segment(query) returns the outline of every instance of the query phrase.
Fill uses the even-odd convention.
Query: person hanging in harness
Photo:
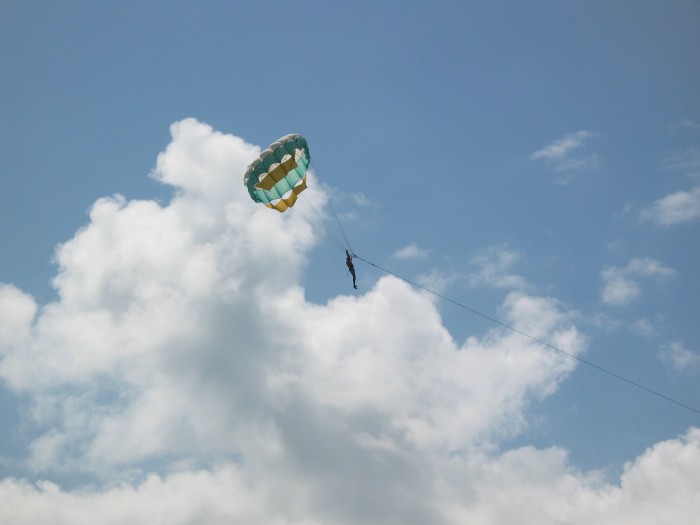
[[[352,259],[355,255],[351,256],[347,249],[346,252],[346,267],[347,265],[349,271],[352,276],[353,282],[353,288],[357,290],[356,281],[356,274]]]

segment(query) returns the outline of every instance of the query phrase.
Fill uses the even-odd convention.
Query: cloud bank
[[[11,284],[0,284],[0,378],[22,403],[22,429],[28,443],[20,468],[0,481],[0,522],[15,523],[321,524],[398,523],[658,523],[688,523],[700,513],[700,430],[656,444],[626,465],[621,479],[611,482],[598,473],[576,471],[561,448],[500,450],[501,440],[517,435],[528,423],[527,406],[553,393],[574,367],[573,361],[513,333],[496,328],[458,342],[448,332],[432,299],[392,277],[381,278],[365,295],[336,297],[321,305],[307,301],[299,281],[315,238],[301,223],[250,202],[239,179],[260,148],[189,118],[171,126],[172,141],[159,157],[152,177],[174,188],[174,197],[166,205],[116,195],[98,200],[91,209],[88,224],[57,249],[56,301],[43,306]],[[500,313],[506,323],[575,354],[586,347],[572,314],[556,298],[532,295],[519,290],[505,294]],[[510,261],[486,259],[504,275]],[[307,194],[322,204],[312,185]]]

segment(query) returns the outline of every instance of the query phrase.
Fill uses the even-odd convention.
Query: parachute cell
[[[280,138],[263,151],[259,157],[249,165],[244,176],[244,183],[252,199],[282,213],[294,205],[300,193],[306,189],[306,175],[310,162],[310,156],[307,142],[305,138],[298,134],[291,134]]]

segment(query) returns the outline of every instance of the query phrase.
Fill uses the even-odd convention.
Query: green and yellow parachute
[[[289,134],[277,140],[261,153],[259,157],[249,165],[244,176],[244,183],[252,199],[280,212],[284,212],[295,204],[299,194],[307,188],[306,177],[310,162],[310,156],[307,142],[305,138],[298,134]]]

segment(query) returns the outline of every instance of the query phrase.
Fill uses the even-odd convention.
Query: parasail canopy
[[[278,211],[283,212],[293,206],[297,199],[299,194],[307,188],[306,181],[306,175],[310,162],[310,155],[306,139],[298,134],[289,134],[277,140],[261,153],[259,157],[249,165],[244,176],[244,183],[252,199]]]

